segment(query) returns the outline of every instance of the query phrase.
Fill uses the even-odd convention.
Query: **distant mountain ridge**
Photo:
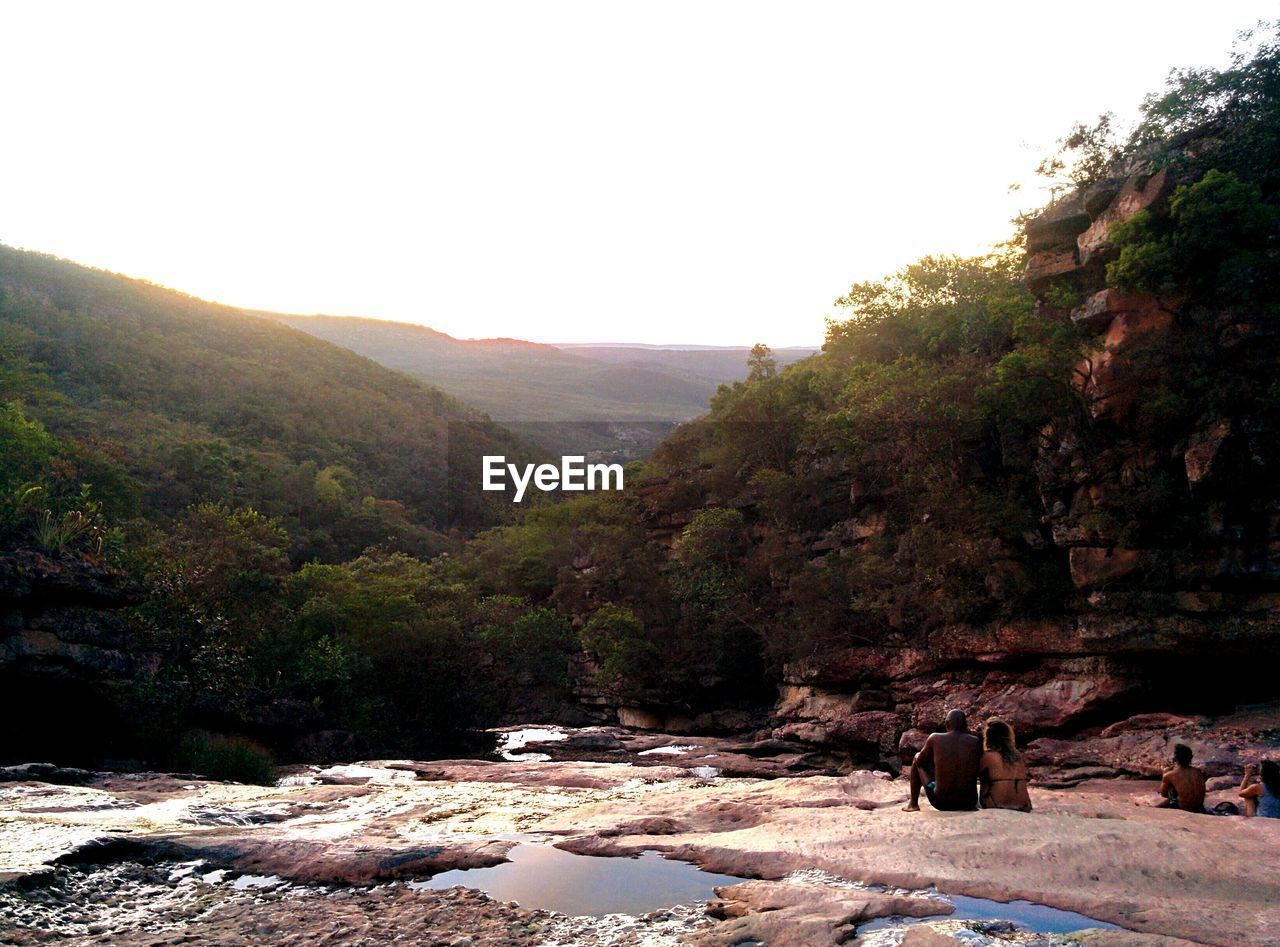
[[[260,313],[438,386],[543,447],[560,452],[617,454],[627,459],[646,452],[679,423],[705,413],[718,385],[746,378],[748,347],[661,347],[637,343],[556,345],[504,338],[463,340],[421,325],[356,317],[319,315],[305,316]],[[816,349],[790,348],[774,352],[780,367],[813,354]]]

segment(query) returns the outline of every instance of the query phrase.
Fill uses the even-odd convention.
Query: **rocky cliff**
[[[0,693],[3,697],[6,731],[0,755],[8,761],[60,758],[98,761],[122,749],[117,742],[131,731],[119,718],[119,702],[108,697],[111,690],[138,681],[154,670],[158,656],[138,650],[120,611],[141,601],[141,592],[113,570],[82,558],[50,558],[32,549],[17,548],[0,555]]]
[[[1082,354],[1070,378],[1078,410],[1042,428],[1032,467],[1038,528],[1025,532],[1025,544],[1060,574],[1065,593],[1057,608],[1037,615],[924,629],[899,626],[878,637],[785,664],[772,735],[847,753],[850,758],[890,762],[940,725],[946,707],[963,706],[975,720],[998,714],[1013,722],[1039,762],[1058,765],[1061,777],[1158,771],[1175,739],[1190,742],[1214,772],[1229,772],[1277,741],[1280,717],[1274,705],[1239,714],[1236,707],[1280,700],[1280,685],[1270,670],[1280,652],[1280,467],[1273,411],[1223,412],[1197,399],[1196,385],[1180,376],[1186,351],[1207,352],[1214,372],[1229,375],[1246,355],[1255,371],[1260,358],[1274,363],[1276,337],[1257,314],[1222,306],[1206,320],[1203,302],[1192,316],[1186,296],[1122,290],[1107,282],[1107,264],[1116,258],[1115,229],[1139,213],[1156,220],[1167,217],[1174,189],[1204,173],[1202,157],[1216,146],[1211,133],[1203,131],[1170,143],[1157,158],[1134,161],[1124,174],[1075,191],[1026,224],[1026,285],[1034,295],[1037,317],[1077,329]],[[813,458],[808,467],[825,485],[816,491],[823,527],[801,536],[810,557],[859,555],[867,541],[886,532],[884,512],[836,459]],[[671,548],[692,516],[676,487],[665,484],[643,491],[650,537]],[[780,550],[788,541],[772,532],[751,489],[741,489],[725,504],[748,510],[751,542]],[[1155,424],[1152,400],[1171,393],[1196,417],[1192,427]],[[1013,565],[999,557],[988,564],[986,587],[993,598]]]

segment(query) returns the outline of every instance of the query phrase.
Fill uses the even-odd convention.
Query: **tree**
[[[599,664],[599,681],[617,688],[624,696],[635,697],[643,695],[653,684],[661,663],[661,655],[657,646],[646,633],[643,623],[629,608],[611,603],[605,603],[583,625],[581,636],[583,647]]]
[[[749,352],[747,363],[749,368],[748,381],[757,381],[774,376],[777,370],[777,364],[770,347],[762,343],[756,343]]]

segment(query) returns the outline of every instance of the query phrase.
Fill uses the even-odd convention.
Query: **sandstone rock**
[[[1162,712],[1136,715],[1110,725],[1102,730],[1101,735],[1105,738],[1128,732],[1138,732],[1188,728],[1205,723],[1205,718],[1191,717]]]
[[[1077,271],[1079,266],[1075,248],[1042,250],[1028,255],[1024,280],[1036,295],[1044,293],[1053,283]]]
[[[1072,547],[1069,553],[1069,567],[1072,580],[1077,588],[1088,589],[1115,582],[1133,576],[1148,560],[1143,550],[1094,547]]]
[[[1077,661],[1047,662],[1038,674],[1029,676],[1000,670],[981,676],[971,675],[969,680],[941,679],[916,681],[901,691],[902,707],[910,716],[912,726],[925,731],[940,731],[947,712],[953,708],[965,710],[975,731],[988,717],[999,716],[1009,721],[1022,736],[1063,729],[1080,718],[1094,715],[1114,704],[1133,691],[1136,685],[1118,666],[1103,659],[1090,658]]]
[[[1077,236],[1088,228],[1092,222],[1091,217],[1080,203],[1068,203],[1060,208],[1057,213],[1046,213],[1028,222],[1025,228],[1028,251],[1033,253],[1045,250],[1074,248]]]
[[[1090,217],[1095,219],[1103,213],[1124,187],[1125,179],[1120,176],[1112,176],[1103,179],[1087,187],[1082,195],[1084,210]]]
[[[1090,413],[1094,418],[1122,416],[1151,385],[1153,366],[1135,366],[1134,357],[1146,346],[1150,346],[1151,336],[1166,331],[1172,320],[1171,314],[1154,297],[1139,297],[1140,307],[1117,312],[1111,321],[1101,347],[1092,351],[1075,368],[1074,383],[1088,402]]]
[[[661,730],[664,726],[664,719],[654,712],[635,707],[619,707],[617,711],[618,721],[621,726],[645,730]]]
[[[1280,732],[1280,705],[1261,705],[1241,713],[1215,719],[1159,713],[1139,715],[1113,724],[1096,735],[1067,740],[1045,737],[1032,741],[1027,748],[1028,757],[1036,766],[1049,767],[1058,775],[1087,770],[1092,775],[1123,775],[1156,778],[1170,766],[1174,744],[1184,743],[1192,748],[1196,763],[1210,776],[1232,776],[1238,780],[1246,764],[1274,754],[1278,746],[1277,736]]]
[[[1232,421],[1228,418],[1222,418],[1193,434],[1183,455],[1188,482],[1193,488],[1201,485],[1215,473],[1215,465],[1233,429]]]
[[[892,751],[905,724],[901,715],[890,711],[858,709],[858,695],[824,690],[819,688],[792,685],[783,687],[776,713],[778,718],[792,722],[774,732],[781,738],[804,740],[808,742],[835,742],[841,744],[880,748],[886,752]]]
[[[775,947],[833,947],[847,942],[856,934],[858,922],[886,916],[924,917],[947,914],[954,910],[950,903],[871,891],[795,882],[748,881],[716,890],[722,900],[708,903],[707,912],[724,922],[693,938],[690,943],[704,947],[729,947],[749,941],[757,941]]]
[[[1156,210],[1172,191],[1174,180],[1166,167],[1152,174],[1145,170],[1135,171],[1126,181],[1119,193],[1096,218],[1090,226],[1078,236],[1077,243],[1081,265],[1097,264],[1106,260],[1110,254],[1109,231],[1116,224],[1128,219],[1141,210]]]
[[[1070,311],[1070,319],[1074,323],[1095,332],[1100,332],[1108,328],[1116,316],[1122,313],[1142,311],[1151,304],[1150,297],[1134,293],[1126,293],[1110,288],[1105,288],[1092,294],[1079,306]]]
[[[924,743],[928,736],[926,732],[918,728],[911,728],[902,733],[898,745],[898,752],[899,762],[905,766],[910,764],[915,756],[923,747]]]
[[[793,662],[784,668],[783,678],[789,684],[805,684],[814,685],[834,683],[850,684],[868,681],[882,681],[906,678],[935,671],[941,666],[936,651],[924,648],[906,647],[894,647],[886,644],[877,647],[855,646],[818,658]],[[792,693],[784,687],[782,693],[784,700]]]

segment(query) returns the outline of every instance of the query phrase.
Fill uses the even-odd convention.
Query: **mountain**
[[[1038,778],[1070,784],[1095,776],[1160,776],[1176,743],[1187,744],[1211,776],[1238,774],[1247,762],[1275,753],[1280,689],[1271,670],[1280,651],[1280,233],[1280,43],[1222,73],[1174,72],[1166,95],[1149,97],[1134,138],[1111,146],[1089,139],[1071,184],[1014,239],[981,258],[933,257],[848,289],[820,355],[718,391],[708,412],[666,439],[621,497],[574,499],[469,545],[458,557],[479,589],[553,604],[580,632],[574,709],[595,719],[666,732],[745,726],[743,712],[767,703],[770,736],[846,765],[901,766],[952,708],[1014,724]]]
[[[628,459],[646,452],[679,423],[704,413],[718,385],[746,377],[748,348],[676,348],[616,345],[549,345],[510,339],[462,340],[419,325],[352,317],[263,314],[424,380],[477,407],[538,445],[559,453],[619,453]],[[774,354],[781,365],[812,355],[815,349],[784,349]]]
[[[439,546],[435,536],[456,528],[465,532],[501,521],[505,508],[481,504],[472,484],[449,484],[449,451],[514,454],[524,451],[513,436],[452,397],[351,352],[257,315],[43,255],[0,246],[0,403],[17,402],[25,415],[64,442],[116,512],[162,520],[201,500],[248,506],[281,519],[294,540],[297,558],[342,559],[387,538],[419,552]]]

